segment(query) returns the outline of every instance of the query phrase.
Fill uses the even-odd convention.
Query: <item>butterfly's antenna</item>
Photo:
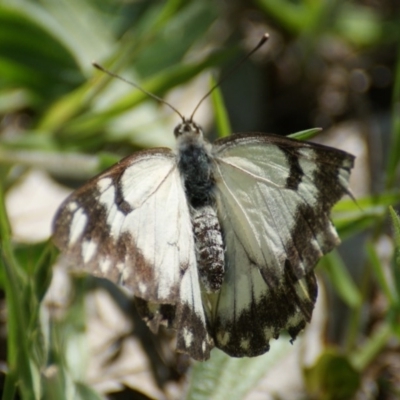
[[[258,44],[248,53],[231,68],[228,72],[224,74],[210,90],[202,97],[193,111],[190,117],[189,121],[193,120],[194,115],[204,100],[229,76],[235,71],[254,53],[269,39],[269,34],[265,33],[262,37]]]
[[[178,114],[182,120],[183,121],[185,121],[185,119],[181,113],[174,107],[169,103],[163,99],[152,93],[144,89],[138,85],[112,72],[103,67],[97,63],[92,61],[92,65],[96,68],[103,72],[124,82],[136,88],[141,91],[141,92],[171,108],[174,112]]]

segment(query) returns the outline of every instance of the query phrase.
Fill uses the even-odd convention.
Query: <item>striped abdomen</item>
[[[208,205],[191,209],[192,222],[195,239],[196,249],[196,254],[198,269],[201,281],[205,289],[208,293],[218,291],[223,283],[224,273],[224,247],[220,225],[217,217],[216,212],[212,206]]]

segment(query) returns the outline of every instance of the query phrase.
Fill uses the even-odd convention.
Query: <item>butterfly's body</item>
[[[319,145],[260,133],[237,134],[210,144],[203,139],[201,130],[193,121],[184,121],[175,129],[177,152],[163,148],[137,152],[104,172],[73,193],[59,209],[54,225],[54,240],[65,256],[66,263],[73,269],[82,269],[98,276],[105,277],[131,288],[136,298],[139,312],[153,331],[162,323],[177,330],[177,349],[199,360],[207,359],[213,345],[236,357],[261,355],[268,350],[270,338],[277,338],[282,330],[287,330],[293,339],[310,320],[317,294],[317,284],[313,270],[318,260],[339,243],[337,234],[329,219],[330,210],[343,194],[348,193],[347,185],[354,157],[342,151]]]
[[[178,142],[177,164],[183,183],[190,211],[196,248],[196,258],[201,281],[206,292],[214,292],[220,289],[223,281],[224,267],[224,248],[222,234],[215,206],[215,197],[214,192],[215,182],[213,174],[213,163],[210,144],[204,140],[201,128],[196,123],[184,121],[182,124],[178,125],[174,132]]]

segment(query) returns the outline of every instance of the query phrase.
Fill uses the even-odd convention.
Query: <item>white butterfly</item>
[[[154,332],[162,323],[177,330],[177,350],[199,360],[207,360],[214,345],[234,357],[255,356],[268,352],[270,338],[277,338],[283,329],[294,339],[310,320],[317,295],[317,284],[313,270],[318,260],[340,242],[329,217],[330,209],[348,190],[348,180],[355,157],[342,151],[324,146],[261,133],[242,133],[218,140],[212,144],[205,141],[200,127],[191,120],[184,120],[176,127],[177,151],[161,148],[138,152],[124,159],[77,190],[61,205],[54,222],[54,241],[64,254],[72,269],[82,269],[94,275],[108,278],[133,290],[139,312]]]

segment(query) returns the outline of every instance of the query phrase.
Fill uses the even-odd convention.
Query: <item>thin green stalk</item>
[[[346,351],[350,351],[355,348],[359,336],[361,321],[361,315],[364,304],[363,301],[358,307],[351,309],[350,320],[349,325],[348,332],[346,336],[346,341],[345,345]],[[371,280],[371,272],[369,268],[365,267],[365,268],[359,288],[361,294],[361,298],[364,299],[368,298]]]
[[[6,377],[5,390],[8,396],[14,394],[16,382],[18,382],[21,396],[25,400],[35,399],[34,388],[29,356],[29,350],[27,340],[27,327],[22,298],[24,293],[23,286],[23,282],[20,278],[21,274],[18,274],[14,256],[11,245],[11,231],[5,207],[3,187],[0,187],[0,234],[1,254],[0,262],[2,266],[3,279],[8,311],[7,332],[7,336],[8,364],[9,372]],[[12,397],[2,397],[5,399],[12,399]]]
[[[392,133],[389,157],[389,161],[387,167],[387,172],[386,189],[389,189],[393,187],[396,179],[396,174],[398,165],[400,158],[400,89],[400,45],[398,49],[397,62],[395,72],[395,79],[393,88],[392,99]]]
[[[382,291],[386,297],[390,306],[393,307],[398,304],[398,300],[395,294],[389,284],[385,275],[385,272],[373,245],[369,242],[366,247],[367,252],[370,262],[370,266]]]
[[[214,110],[216,124],[218,136],[220,138],[229,136],[232,132],[232,130],[229,119],[228,114],[224,102],[221,91],[218,87],[213,90],[211,94],[211,98]],[[216,83],[215,79],[211,78],[210,81],[210,88],[214,87]]]
[[[391,328],[388,324],[384,324],[375,332],[368,339],[360,348],[360,349],[351,356],[351,361],[353,365],[357,370],[362,371],[368,366],[387,344],[387,342],[391,334]]]

